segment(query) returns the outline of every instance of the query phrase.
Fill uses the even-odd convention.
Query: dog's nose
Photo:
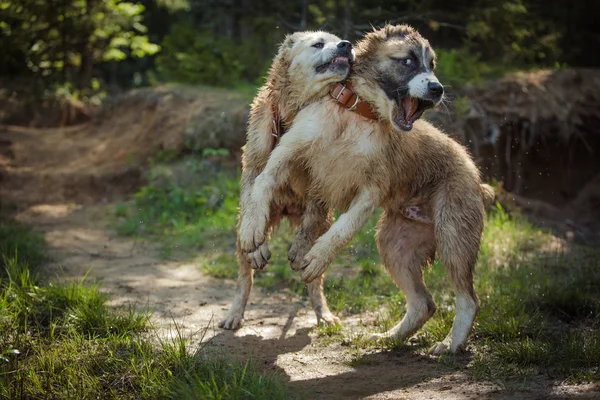
[[[348,49],[348,50],[352,48],[352,44],[349,41],[345,40],[341,40],[337,45],[337,47],[342,49],[343,48]]]
[[[428,89],[431,94],[435,96],[439,96],[443,94],[444,93],[444,89],[442,85],[438,82],[429,82],[428,85]]]

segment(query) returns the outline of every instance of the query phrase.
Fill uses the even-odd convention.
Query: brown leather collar
[[[354,90],[352,85],[350,82],[336,84],[330,92],[330,95],[343,106],[349,110],[369,119],[378,120],[378,115],[371,107],[368,103],[361,101],[358,95]]]

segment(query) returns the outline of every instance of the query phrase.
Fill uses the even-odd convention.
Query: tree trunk
[[[85,46],[84,50],[82,54],[80,70],[79,89],[84,90],[90,87],[92,75],[93,67],[93,50],[92,45],[88,42]]]
[[[61,23],[61,35],[62,55],[63,67],[62,72],[63,78],[63,82],[65,85],[69,81],[68,68],[67,63],[68,65],[68,59],[67,36],[66,28],[67,18],[67,4],[66,0],[62,0],[62,11],[63,19]]]
[[[79,77],[79,89],[82,90],[88,89],[90,86],[92,76],[94,61],[93,56],[93,45],[90,41],[94,31],[94,27],[92,19],[92,14],[95,0],[86,0],[86,15],[85,15],[87,26],[86,25],[87,31],[85,33],[82,41],[83,47],[81,54],[81,61]]]

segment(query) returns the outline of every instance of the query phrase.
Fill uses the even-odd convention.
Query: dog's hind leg
[[[329,325],[341,324],[339,318],[332,314],[328,307],[324,293],[323,288],[324,275],[318,276],[318,278],[307,284],[309,297],[317,318],[317,325],[323,323]]]
[[[451,331],[442,342],[438,342],[431,347],[429,353],[434,355],[438,355],[450,352],[455,353],[460,349],[464,349],[469,334],[472,328],[476,316],[479,310],[479,301],[473,287],[473,278],[472,267],[467,264],[463,264],[459,267],[453,264],[453,260],[443,260],[446,271],[450,271],[454,268],[454,272],[449,273],[456,295],[455,306],[456,304],[456,312]]]
[[[399,214],[390,214],[386,212],[379,221],[377,236],[377,243],[382,262],[394,282],[402,291],[406,299],[406,313],[399,323],[385,333],[372,335],[372,339],[389,339],[403,341],[415,333],[435,312],[436,306],[423,280],[423,269],[433,258],[435,251],[433,229],[432,225],[410,220]]]
[[[251,265],[245,253],[240,249],[239,240],[236,240],[236,252],[239,268],[236,290],[236,292],[230,308],[225,319],[219,323],[220,328],[234,330],[238,329],[242,326],[245,309],[253,283],[254,270]]]
[[[301,223],[296,233],[293,241],[288,252],[288,258],[292,270],[296,271],[300,269],[303,260],[305,256],[312,247],[317,238],[327,231],[331,225],[332,219],[332,215],[324,205],[313,199],[309,199],[301,219]],[[339,318],[332,314],[328,307],[323,289],[324,274],[319,277],[307,285],[309,297],[317,318],[317,324],[335,325],[340,323]]]
[[[460,191],[451,189],[450,184],[434,196],[434,219],[436,244],[438,255],[444,265],[446,272],[449,276],[456,294],[456,313],[451,331],[444,340],[433,345],[429,351],[433,354],[437,355],[449,352],[454,353],[465,346],[468,337],[479,309],[479,301],[473,287],[473,271],[479,249],[485,214],[479,188],[471,191],[463,184]]]

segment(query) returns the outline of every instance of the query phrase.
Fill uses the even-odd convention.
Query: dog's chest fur
[[[349,205],[359,189],[376,180],[378,175],[378,169],[383,167],[380,163],[384,150],[381,145],[381,141],[377,139],[376,123],[363,122],[362,117],[352,118],[341,118],[338,111],[339,106],[333,105],[316,109],[315,119],[322,121],[318,126],[318,130],[312,130],[314,136],[313,141],[303,161],[310,172],[311,184],[311,194],[323,201],[329,206],[344,211]]]

